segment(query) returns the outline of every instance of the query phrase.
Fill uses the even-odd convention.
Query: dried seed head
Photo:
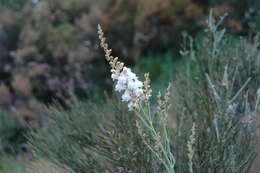
[[[157,113],[165,113],[169,110],[170,106],[171,90],[172,86],[170,82],[169,84],[166,91],[165,96],[164,94],[163,99],[162,101],[162,96],[160,92],[158,93],[157,98]]]
[[[194,150],[193,146],[195,142],[195,131],[196,125],[197,124],[193,123],[191,131],[192,132],[190,136],[189,140],[187,144],[188,153],[188,157],[191,161],[192,159],[194,154]]]
[[[152,90],[150,84],[150,82],[149,73],[145,73],[144,78],[145,76],[144,85],[144,91],[143,89],[144,98],[147,102],[151,96]]]
[[[155,139],[155,146],[154,146],[156,151],[160,152],[158,151],[160,151],[161,143],[161,138],[160,134],[158,134]]]
[[[161,113],[162,111],[163,106],[163,102],[161,97],[162,97],[161,93],[159,90],[157,97],[157,105],[158,103],[157,108],[157,113]]]
[[[104,50],[106,59],[109,63],[112,69],[116,69],[116,66],[117,62],[121,63],[118,61],[118,57],[114,57],[110,54],[112,54],[112,50],[108,48],[108,44],[106,42],[106,37],[105,39],[103,31],[100,25],[98,25],[98,33],[100,41],[100,45],[103,49]]]
[[[136,119],[136,126],[138,130],[138,134],[139,134],[143,141],[146,146],[150,146],[149,145],[146,140],[146,135],[143,130],[138,121]]]
[[[168,104],[169,104],[170,100],[171,93],[172,85],[173,84],[169,83],[167,88],[166,93],[164,97],[165,103]]]

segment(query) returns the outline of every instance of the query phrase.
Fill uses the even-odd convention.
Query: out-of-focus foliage
[[[30,1],[28,0],[0,0],[0,7],[1,9],[6,8],[18,9],[22,7],[24,3]]]
[[[154,94],[155,93],[159,92],[162,88],[167,88],[169,81],[173,79],[176,75],[177,71],[182,67],[184,67],[183,63],[183,59],[179,58],[178,55],[175,54],[171,51],[167,51],[166,53],[162,54],[152,54],[144,57],[139,60],[134,67],[135,72],[140,76],[145,73],[149,72],[151,80],[153,81],[151,85],[153,89]],[[156,99],[156,95],[152,95],[152,100]]]
[[[6,156],[7,157],[1,157],[0,160],[0,173],[27,173],[25,172],[24,171],[24,166],[22,162],[21,163],[21,159],[19,160],[17,160],[17,159]]]
[[[99,10],[92,5],[90,1],[86,1],[78,0],[74,1],[68,0],[64,1],[58,0],[47,0],[33,4],[27,1],[20,10],[3,9],[1,12],[0,23],[0,57],[1,61],[0,70],[0,102],[4,109],[20,115],[33,126],[35,125],[35,115],[39,116],[42,112],[42,103],[49,103],[55,98],[61,100],[60,95],[68,96],[68,93],[76,93],[82,96],[86,96],[89,88],[93,89],[93,82],[101,70],[93,66],[101,63],[97,60],[96,46],[94,41],[96,36],[93,32],[99,20],[100,15]]]
[[[99,22],[109,37],[112,48],[116,54],[125,58],[125,62],[129,64],[147,64],[150,72],[156,75],[173,66],[171,58],[177,57],[178,53],[174,56],[170,56],[166,63],[160,60],[166,50],[176,51],[180,48],[181,33],[185,31],[190,34],[194,34],[202,30],[206,24],[205,19],[208,14],[209,8],[213,8],[214,14],[219,17],[226,12],[230,14],[224,25],[231,33],[247,35],[259,31],[260,23],[259,5],[258,0],[242,0],[238,3],[234,0],[223,1],[219,0],[212,1],[198,0],[134,0],[128,1],[120,0],[1,0],[0,6],[0,108],[20,117],[32,127],[38,127],[38,120],[46,115],[42,105],[51,103],[55,99],[65,106],[64,97],[70,97],[71,92],[84,99],[89,95],[97,96],[106,88],[111,87],[111,82],[108,78],[108,71],[104,65],[104,60],[97,50],[96,33],[96,27]],[[155,59],[140,60],[140,57],[146,57],[151,54],[160,56]],[[168,71],[163,78],[168,78]],[[165,85],[161,83],[157,88]]]
[[[23,120],[16,117],[12,115],[8,114],[4,112],[0,112],[0,154],[1,156],[7,154],[5,153],[12,154],[16,154],[26,150],[27,148],[25,137],[24,135],[23,137],[23,133],[25,133],[26,129],[23,123]]]
[[[190,32],[195,32],[198,28],[198,18],[203,16],[203,9],[199,5],[192,1],[188,0],[181,1],[177,0],[135,0],[131,1],[115,0],[108,0],[103,3],[104,13],[104,17],[102,23],[103,28],[108,34],[114,44],[112,48],[115,51],[121,53],[125,57],[129,57],[136,61],[140,55],[151,50],[155,50],[159,52],[167,48],[178,48],[178,44],[180,40],[181,32],[185,29]],[[123,50],[121,45],[124,45]],[[109,19],[113,18],[113,20]]]
[[[114,44],[112,48],[115,51],[128,58],[130,57],[136,61],[141,55],[153,50],[160,52],[170,48],[176,50],[180,49],[179,48],[181,37],[181,32],[186,31],[189,33],[195,33],[204,28],[206,24],[205,21],[210,8],[212,8],[216,16],[221,16],[226,13],[230,13],[224,25],[231,33],[240,34],[248,34],[249,28],[255,30],[259,31],[260,7],[257,0],[246,1],[248,0],[242,0],[238,3],[234,0],[223,1],[187,0],[134,0],[130,1],[118,0],[108,0],[101,3],[104,8],[103,27],[105,31],[109,33],[110,38]]]

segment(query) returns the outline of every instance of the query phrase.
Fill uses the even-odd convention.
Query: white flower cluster
[[[128,102],[128,107],[130,111],[137,107],[138,105],[138,101],[146,99],[148,99],[150,96],[151,95],[145,96],[143,89],[143,84],[142,82],[138,80],[137,75],[130,71],[132,70],[126,67],[123,67],[122,71],[117,71],[114,69],[111,70],[112,73],[111,78],[114,80],[112,81],[116,81],[115,90],[115,91],[122,92],[123,92],[122,97],[122,101],[127,102]]]

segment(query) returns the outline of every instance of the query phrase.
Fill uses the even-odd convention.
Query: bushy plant
[[[70,111],[65,110],[62,108],[51,108],[50,121],[52,128],[47,131],[42,131],[33,135],[33,150],[39,156],[45,157],[57,164],[70,167],[76,172],[101,172],[105,171],[114,172],[123,172],[132,171],[137,172],[139,171],[144,172],[148,171],[153,172],[151,156],[143,143],[135,125],[135,116],[131,113],[129,114],[126,106],[114,99],[109,99],[101,105],[104,106],[90,105],[76,102],[72,106]]]
[[[182,172],[188,172],[187,159],[190,158],[192,162],[192,172],[248,172],[256,155],[256,133],[259,129],[256,122],[259,111],[259,106],[258,102],[259,98],[258,94],[260,83],[259,38],[258,34],[253,40],[236,39],[224,36],[225,30],[218,29],[220,23],[213,18],[211,13],[208,21],[209,27],[207,36],[190,42],[189,49],[181,52],[187,59],[186,71],[182,71],[175,81],[175,87],[173,93],[175,102],[173,111],[176,116],[176,128],[175,139],[180,141],[176,142],[175,151],[177,151],[177,164],[176,169]],[[195,142],[191,149],[187,150],[185,145],[179,145],[186,141],[191,133],[189,129],[193,122],[196,124],[194,141]],[[185,156],[187,152],[192,154]]]
[[[101,46],[104,50],[106,58],[111,68],[111,77],[115,83],[115,90],[121,93],[122,102],[114,99],[109,99],[104,103],[100,105],[87,104],[76,102],[67,110],[59,106],[50,109],[50,129],[34,132],[30,140],[33,150],[38,156],[47,157],[57,164],[70,167],[76,172],[139,172],[196,173],[213,173],[217,172],[226,173],[248,173],[256,154],[256,144],[253,138],[255,130],[255,117],[259,110],[259,68],[259,36],[255,37],[254,41],[242,39],[237,41],[223,35],[225,31],[218,29],[222,19],[218,23],[211,14],[208,21],[210,33],[197,41],[189,43],[189,49],[185,49],[180,52],[187,58],[187,71],[181,72],[174,85],[173,93],[174,97],[170,100],[171,90],[169,86],[163,97],[161,93],[158,94],[157,104],[152,104],[149,100],[151,93],[149,75],[145,75],[144,83],[140,81],[134,73],[115,57],[112,56],[100,27],[99,36],[101,40]],[[171,114],[175,116],[175,120],[168,123]],[[169,108],[172,101],[173,109]],[[246,64],[242,63],[246,57]],[[127,103],[128,107],[123,102]]]

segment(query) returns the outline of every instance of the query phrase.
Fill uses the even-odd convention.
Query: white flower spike
[[[150,82],[149,75],[147,74],[145,75],[145,79],[144,83],[138,80],[138,78],[135,73],[132,72],[131,69],[124,66],[124,63],[120,62],[117,57],[115,57],[111,56],[112,49],[108,49],[108,45],[105,41],[104,34],[100,26],[98,26],[98,31],[99,37],[101,41],[100,46],[104,49],[106,58],[110,65],[112,69],[111,70],[111,77],[112,79],[115,83],[115,91],[121,92],[122,94],[121,98],[123,102],[128,102],[128,103],[129,112],[138,107],[138,103],[142,101],[148,101],[151,96]]]

